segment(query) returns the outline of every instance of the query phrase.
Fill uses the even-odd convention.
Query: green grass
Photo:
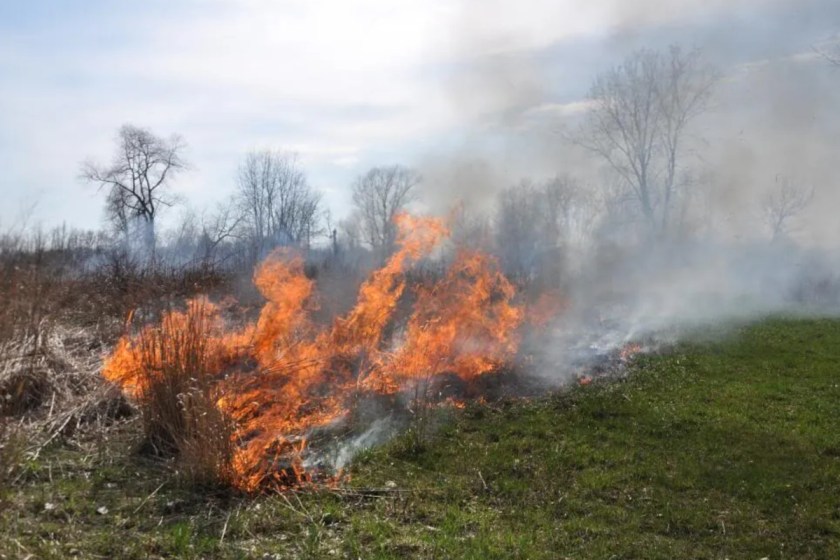
[[[541,399],[471,406],[443,424],[421,452],[405,436],[359,458],[354,465],[349,489],[397,487],[374,495],[349,491],[248,499],[178,487],[164,469],[138,462],[129,452],[129,441],[116,439],[97,452],[60,447],[47,450],[13,489],[0,518],[0,557],[64,558],[68,557],[299,558],[751,558],[840,558],[840,320],[776,320],[731,331],[720,340],[682,344],[663,355],[638,357],[627,380],[581,387]]]

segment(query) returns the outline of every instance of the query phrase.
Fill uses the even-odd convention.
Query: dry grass
[[[159,327],[142,329],[132,351],[137,353],[138,362],[137,401],[143,420],[146,450],[159,455],[177,455],[179,471],[193,482],[226,484],[230,482],[233,452],[232,425],[215,404],[217,399],[213,389],[216,357],[208,341],[213,325],[207,302],[198,301],[181,314],[168,314]]]
[[[58,298],[58,280],[49,273],[49,267],[40,253],[20,257],[4,264],[0,271],[0,399],[0,415],[21,414],[39,406],[49,394],[48,380],[49,354],[48,349],[54,325],[55,303]]]
[[[24,459],[25,441],[22,435],[19,427],[11,418],[5,417],[0,417],[0,505],[3,505],[6,495],[17,476]]]
[[[120,334],[127,309],[137,309],[137,315],[156,319],[166,307],[167,300],[210,288],[223,280],[211,270],[156,267],[152,269],[98,265],[93,269],[88,268],[89,253],[49,249],[44,240],[0,237],[0,418],[6,433],[0,434],[1,453],[11,462],[12,439],[6,423],[26,430],[27,454],[36,458],[50,445],[108,437],[107,428],[116,421],[133,415],[135,410],[117,387],[102,381],[101,372],[103,354]],[[194,320],[185,338],[173,342],[179,346],[173,353],[164,348],[162,369],[148,361],[148,365],[160,373],[140,407],[149,445],[180,456],[179,471],[192,480],[206,482],[227,478],[231,453],[228,424],[218,411],[203,373],[205,352],[202,339],[205,326]],[[153,353],[172,332],[145,338],[144,349]]]

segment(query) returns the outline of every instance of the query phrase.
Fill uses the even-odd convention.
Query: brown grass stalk
[[[233,450],[231,423],[218,408],[213,387],[218,368],[217,351],[209,341],[215,327],[214,318],[206,302],[197,301],[183,314],[167,314],[160,327],[144,329],[139,335],[136,349],[140,359],[138,404],[142,414],[146,438],[145,447],[156,454],[177,456],[178,470],[193,482],[226,484],[230,481]]]

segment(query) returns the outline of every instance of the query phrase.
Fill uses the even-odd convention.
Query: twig
[[[483,485],[485,491],[489,490],[488,486],[485,480],[482,475],[481,471],[479,470],[477,470],[478,475]]]
[[[349,489],[335,488],[330,491],[336,495],[344,497],[365,497],[369,498],[378,497],[383,497],[389,494],[403,494],[411,492],[412,490],[396,488],[369,488]]]
[[[232,513],[232,511],[229,511],[220,536],[219,544],[220,546],[223,542],[228,526],[229,521]]]
[[[304,518],[311,523],[315,523],[313,518],[310,513],[309,513],[296,493],[291,493],[296,499],[298,503],[299,509],[293,506],[286,493],[281,493],[280,495],[283,499],[285,503],[285,507],[293,512],[298,515]]]
[[[167,483],[165,481],[159,485],[156,489],[141,502],[133,512],[135,515],[151,498],[155,496],[160,489]]]

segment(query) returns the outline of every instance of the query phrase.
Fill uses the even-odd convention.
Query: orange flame
[[[621,349],[619,353],[619,357],[622,362],[627,362],[635,356],[643,351],[642,345],[638,343],[626,343]]]
[[[365,384],[380,391],[395,391],[401,388],[406,380],[427,378],[446,373],[452,373],[467,381],[499,367],[514,355],[519,342],[516,330],[522,319],[522,310],[511,303],[515,293],[513,286],[495,267],[492,259],[480,253],[460,252],[444,278],[429,289],[420,289],[414,312],[407,325],[404,344],[393,354],[382,358],[382,366]]]
[[[355,307],[344,317],[337,318],[330,329],[317,330],[308,315],[314,308],[314,282],[305,276],[302,257],[288,251],[276,251],[257,268],[254,282],[267,301],[255,325],[226,332],[217,308],[204,299],[189,301],[187,313],[173,312],[165,315],[159,328],[173,341],[186,329],[186,316],[200,309],[207,324],[204,348],[207,374],[216,380],[217,407],[235,424],[234,485],[248,492],[268,487],[281,488],[311,480],[301,463],[308,433],[346,417],[358,392],[394,393],[410,386],[412,382],[451,373],[466,381],[500,368],[516,354],[524,312],[514,301],[515,290],[490,256],[474,252],[460,252],[442,279],[431,286],[418,289],[413,310],[401,332],[388,344],[384,333],[394,322],[395,311],[406,288],[405,274],[410,264],[429,255],[449,232],[441,220],[401,215],[396,218],[398,250],[362,284]],[[144,384],[155,378],[144,374],[137,350],[142,333],[122,338],[105,364],[102,374],[134,398],[142,398]]]
[[[187,300],[187,307],[185,312],[172,311],[164,314],[159,326],[146,326],[134,337],[126,336],[120,339],[111,355],[104,363],[102,373],[105,378],[120,385],[125,393],[134,398],[142,398],[149,388],[167,369],[181,368],[170,373],[176,376],[185,376],[193,374],[186,365],[200,363],[205,372],[221,372],[242,353],[247,343],[247,338],[238,333],[226,334],[220,317],[218,307],[203,297]]]

